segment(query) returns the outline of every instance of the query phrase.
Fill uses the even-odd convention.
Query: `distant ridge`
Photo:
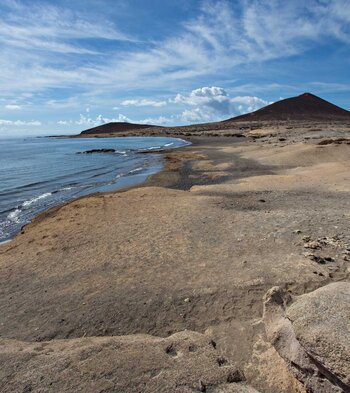
[[[225,120],[224,122],[243,121],[255,121],[302,120],[319,120],[323,121],[328,120],[350,120],[350,112],[310,93],[305,93],[298,96],[281,100],[260,109],[254,112],[242,115]]]
[[[155,127],[157,126],[144,124],[139,124],[124,122],[111,122],[95,127],[82,131],[80,135],[99,134],[120,133],[128,131],[137,130],[145,128]]]

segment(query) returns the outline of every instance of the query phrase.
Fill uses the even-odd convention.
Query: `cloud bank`
[[[153,101],[141,98],[124,100],[119,104],[124,107],[143,106],[151,106],[157,108],[169,106],[172,114],[171,116],[161,116],[142,118],[128,117],[121,113],[116,117],[108,117],[100,114],[95,117],[89,115],[90,109],[87,111],[88,115],[80,114],[79,120],[71,120],[67,121],[61,120],[57,124],[64,125],[73,125],[90,126],[92,127],[110,122],[129,122],[145,124],[166,125],[198,123],[216,121],[221,120],[241,114],[254,111],[271,103],[258,97],[252,96],[238,96],[230,97],[230,95],[224,88],[213,86],[197,88],[186,94],[176,94],[175,97],[165,98],[159,101]],[[113,108],[115,111],[121,108],[118,106]]]

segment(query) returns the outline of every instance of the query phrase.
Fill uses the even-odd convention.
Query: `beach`
[[[334,281],[349,280],[350,271],[347,250],[350,244],[349,231],[350,185],[349,132],[327,125],[323,128],[288,130],[282,127],[249,129],[223,136],[212,136],[205,132],[197,136],[187,135],[193,145],[164,153],[166,162],[163,171],[150,177],[144,184],[120,191],[89,195],[41,214],[8,244],[0,245],[1,315],[0,333],[3,347],[2,357],[10,356],[18,362],[19,374],[10,386],[6,376],[11,374],[11,361],[3,374],[3,391],[22,386],[20,379],[24,369],[35,357],[33,349],[28,350],[28,358],[17,357],[14,349],[20,340],[23,346],[30,348],[43,342],[55,354],[61,344],[73,349],[78,338],[81,345],[96,345],[103,340],[110,343],[114,336],[140,335],[141,344],[120,351],[120,357],[131,353],[139,360],[123,371],[121,391],[139,391],[128,382],[128,375],[144,375],[143,365],[153,339],[168,340],[174,334],[188,330],[200,333],[199,341],[214,342],[217,355],[241,371],[247,384],[262,392],[305,392],[304,387],[297,381],[266,337],[262,319],[264,294],[274,286],[283,287],[293,295],[302,295]],[[227,383],[227,375],[212,380],[211,387]],[[64,385],[54,385],[67,392],[75,384],[69,381]],[[169,369],[160,356],[157,369]],[[50,391],[49,382],[55,377],[48,372],[46,391]],[[99,347],[98,353],[108,348],[107,344]],[[35,388],[37,381],[33,376],[31,383]],[[337,143],[340,134],[346,140]],[[200,366],[193,360],[193,369]],[[326,138],[332,142],[321,144]],[[113,356],[106,350],[106,358]]]

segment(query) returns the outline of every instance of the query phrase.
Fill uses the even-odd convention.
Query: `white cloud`
[[[41,121],[35,120],[26,121],[22,120],[10,120],[0,119],[0,126],[39,126],[43,123],[39,122]]]
[[[20,110],[21,108],[21,106],[20,105],[12,104],[7,104],[6,106],[5,104],[5,108],[9,110]]]
[[[125,100],[121,102],[121,105],[124,106],[133,106],[140,107],[147,106],[158,107],[162,107],[167,105],[167,102],[165,101],[158,101],[147,99],[131,99],[129,100]]]
[[[190,94],[186,96],[178,94],[173,101],[175,103],[180,103],[187,104],[193,106],[200,106],[205,107],[211,111],[227,114],[230,109],[230,99],[227,92],[223,88],[212,86],[214,87],[204,87],[193,90]]]
[[[32,1],[28,7],[24,3],[12,2],[10,6],[12,10],[9,17],[0,21],[0,43],[21,49],[32,50],[42,50],[60,53],[97,54],[96,50],[91,50],[80,43],[72,44],[70,40],[79,40],[91,38],[98,39],[131,41],[130,37],[118,31],[112,23],[106,20],[98,20],[88,19],[80,14],[72,11],[68,9],[46,4],[36,4]]]
[[[147,118],[140,120],[134,122],[137,123],[144,124],[157,125],[168,125],[174,122],[175,118],[174,116],[167,117],[163,116],[158,116],[160,117],[153,117]]]
[[[75,124],[79,125],[90,126],[95,126],[100,125],[106,123],[106,122],[102,115],[99,115],[94,119],[84,115],[80,114],[80,116],[79,120],[75,121]]]
[[[255,111],[267,105],[273,103],[254,96],[238,96],[230,99],[231,104],[237,104],[240,113],[244,113],[251,112]]]
[[[45,102],[44,105],[52,109],[64,109],[71,108],[80,107],[80,105],[79,100],[77,96],[73,96],[66,99],[61,99],[59,100],[55,99],[51,99]]]
[[[205,122],[209,122],[213,120],[213,113],[209,113],[203,109],[199,108],[195,108],[193,109],[187,109],[182,112],[181,116],[181,120],[187,123]]]
[[[224,88],[212,86],[214,87],[204,87],[196,89],[186,95],[177,94],[175,98],[170,101],[176,104],[188,105],[196,108],[184,110],[181,115],[181,119],[186,122],[193,122],[197,121],[206,122],[220,120],[224,117],[233,116],[240,114],[254,111],[271,103],[256,96],[236,96],[231,98],[228,92]]]
[[[112,122],[132,122],[128,117],[120,113],[117,117],[113,118],[109,118],[104,116],[100,114],[94,118],[89,116],[89,114],[85,115],[81,114],[78,120],[58,120],[57,123],[59,125],[73,125],[86,126],[93,127],[107,123]]]
[[[10,19],[3,17],[0,23],[0,40],[2,52],[0,66],[3,72],[0,84],[3,92],[29,91],[33,92],[51,88],[74,87],[86,90],[96,89],[98,95],[117,88],[176,87],[179,82],[232,70],[239,65],[260,63],[267,60],[286,57],[301,52],[326,39],[333,38],[346,43],[350,43],[350,33],[348,27],[350,16],[348,0],[336,0],[329,2],[313,0],[297,3],[278,0],[268,1],[254,0],[249,2],[241,1],[235,8],[230,1],[205,1],[197,17],[183,23],[182,30],[163,40],[145,43],[143,49],[130,45],[122,50],[109,49],[100,54],[99,46],[86,46],[86,38],[113,40],[138,41],[122,33],[108,20],[93,20],[94,15],[89,18],[62,8],[46,5],[26,7],[17,3]],[[79,62],[71,54],[83,55],[87,61]]]
[[[205,86],[193,90],[186,94],[178,94],[173,98],[164,97],[162,100],[134,99],[125,100],[121,103],[124,107],[133,106],[141,106],[161,102],[166,102],[168,107],[166,113],[158,113],[163,111],[160,106],[156,106],[157,111],[155,115],[136,119],[120,113],[116,116],[110,117],[101,114],[95,117],[88,112],[81,114],[78,120],[62,120],[58,121],[58,125],[75,125],[87,127],[92,127],[111,122],[127,122],[144,124],[167,125],[175,125],[181,123],[185,124],[218,121],[244,113],[251,112],[271,103],[263,99],[255,96],[235,96],[231,97],[228,91],[221,87],[215,86]],[[116,107],[112,109],[120,109]]]
[[[125,107],[134,106],[151,106],[161,108],[164,105],[155,105],[159,103],[166,103],[168,106],[166,114],[162,114],[157,117],[152,116],[142,120],[133,120],[133,122],[155,124],[165,125],[184,123],[207,122],[217,121],[240,114],[254,111],[271,103],[257,96],[235,96],[231,97],[228,91],[221,87],[215,86],[205,86],[193,90],[186,94],[176,94],[174,98],[163,97],[165,99],[156,101],[148,99],[130,99],[122,101],[121,105]],[[170,111],[171,116],[167,115]]]
[[[79,120],[61,120],[57,121],[57,125],[68,126],[76,125],[88,127],[93,127],[112,122],[120,122],[135,123],[144,124],[161,125],[165,125],[171,123],[173,123],[176,118],[175,116],[165,117],[166,116],[152,117],[136,120],[131,118],[119,113],[117,117],[111,118],[101,115],[96,116],[95,118],[87,116],[80,114]]]

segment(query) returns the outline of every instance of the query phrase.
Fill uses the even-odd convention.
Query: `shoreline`
[[[185,139],[176,137],[175,138],[183,141],[190,144],[184,146],[166,149],[158,149],[157,151],[149,150],[139,152],[138,154],[161,154],[164,161],[163,164],[162,169],[152,174],[148,175],[144,175],[144,180],[140,182],[136,182],[134,185],[128,186],[123,186],[114,190],[108,191],[101,191],[93,192],[59,204],[41,212],[37,213],[31,220],[31,221],[23,225],[11,238],[1,241],[0,242],[0,247],[7,244],[11,242],[25,230],[29,226],[44,219],[52,214],[56,213],[58,211],[63,207],[69,204],[78,200],[92,196],[105,195],[112,193],[123,192],[136,188],[145,186],[148,184],[148,180],[154,176],[164,171],[167,171],[166,167],[167,163],[167,153],[177,150],[186,148],[191,146],[191,142]],[[51,139],[51,136],[47,137]]]
[[[37,224],[60,211],[64,207],[77,201],[92,197],[101,197],[108,195],[122,193],[135,189],[146,187],[151,185],[155,187],[167,187],[169,185],[166,179],[170,173],[179,170],[183,162],[190,159],[189,157],[181,159],[174,165],[171,161],[171,156],[173,152],[179,153],[178,156],[181,157],[182,150],[184,150],[192,147],[195,145],[189,140],[183,139],[183,140],[191,143],[190,145],[159,151],[155,154],[162,154],[164,161],[163,168],[155,173],[147,176],[144,181],[141,182],[134,185],[120,188],[111,191],[95,192],[85,195],[79,197],[57,205],[37,214],[29,223],[23,225],[21,229],[10,239],[0,242],[0,251],[2,246],[10,243],[30,227]],[[196,147],[201,145],[197,142]],[[154,152],[149,152],[150,154]]]

